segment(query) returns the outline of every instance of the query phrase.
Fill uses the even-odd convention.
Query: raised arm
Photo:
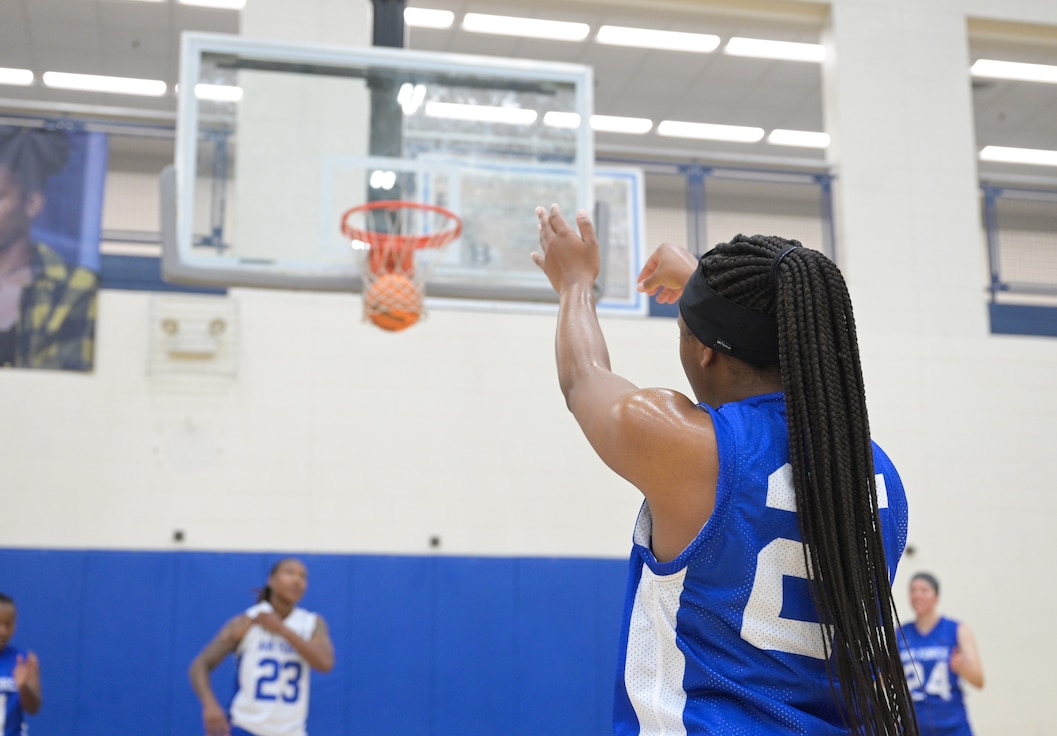
[[[304,639],[295,632],[284,625],[282,621],[274,612],[260,612],[253,621],[269,631],[285,638],[313,669],[326,673],[333,669],[335,660],[333,644],[329,636],[329,629],[323,617],[317,614],[317,623],[312,635],[309,639]]]
[[[30,650],[26,656],[18,655],[13,673],[13,677],[19,696],[22,709],[32,716],[38,712],[42,704],[42,695],[39,662],[36,654]]]
[[[660,245],[649,257],[640,272],[637,285],[638,290],[655,297],[659,303],[676,303],[682,294],[684,288],[697,266],[697,258],[684,248],[665,242]]]
[[[957,632],[957,648],[951,653],[950,669],[960,677],[978,688],[984,688],[984,675],[981,660],[973,632],[966,624],[960,622]]]
[[[202,715],[206,736],[228,736],[230,731],[227,717],[212,688],[210,674],[226,656],[235,651],[252,622],[247,616],[240,614],[227,622],[220,631],[199,653],[192,662],[189,669],[189,677],[194,690],[202,705]]]
[[[709,416],[684,395],[668,389],[643,389],[612,371],[607,345],[598,320],[592,287],[599,272],[599,247],[592,224],[585,211],[577,215],[578,234],[564,219],[556,205],[549,210],[536,208],[540,224],[540,250],[532,254],[533,261],[543,270],[559,297],[556,349],[559,383],[567,404],[597,454],[613,470],[632,483],[647,497],[654,519],[654,554],[671,558],[689,544],[711,513],[715,500],[716,458],[714,433]],[[661,288],[659,283],[649,284],[650,276],[660,272],[670,285],[683,267],[670,266],[668,257],[654,261],[653,272],[640,276],[640,289]],[[693,270],[692,264],[683,277],[683,284]]]

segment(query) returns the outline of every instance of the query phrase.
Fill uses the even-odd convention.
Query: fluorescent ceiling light
[[[237,86],[200,83],[195,85],[195,96],[200,100],[222,102],[237,102],[241,100],[243,95],[243,89]]]
[[[471,13],[467,13],[463,18],[462,29],[472,32],[519,36],[557,41],[581,41],[590,33],[590,26],[584,23],[569,22]]]
[[[421,84],[403,83],[398,93],[397,101],[401,106],[402,110],[405,115],[412,115],[420,108],[424,100],[427,90],[425,86]]]
[[[447,103],[433,101],[426,104],[425,114],[431,117],[480,122],[527,125],[531,124],[537,119],[537,111],[528,109],[520,108]]]
[[[986,161],[1017,163],[1039,165],[1057,166],[1057,150],[1032,149],[992,146],[986,146],[980,153],[980,159]]]
[[[828,133],[781,129],[774,129],[767,138],[768,143],[777,145],[824,149],[828,147],[830,142],[830,137]]]
[[[1036,82],[1057,83],[1057,66],[1049,65],[979,59],[971,66],[971,75],[978,77],[982,77]]]
[[[635,134],[644,134],[650,131],[653,126],[652,120],[644,118],[597,115],[592,115],[590,119],[591,128],[596,131]]]
[[[405,7],[403,14],[405,24],[412,27],[439,29],[449,28],[454,23],[454,15],[453,11],[423,8]]]
[[[240,10],[244,8],[246,0],[177,0],[179,4],[192,6],[219,9]]]
[[[163,96],[167,89],[165,81],[56,72],[49,71],[43,74],[43,83],[49,87],[63,89],[100,92],[126,94],[146,96]]]
[[[597,33],[595,39],[598,43],[633,47],[703,53],[711,52],[717,48],[721,39],[715,35],[603,25]]]
[[[27,86],[32,84],[34,80],[34,75],[31,70],[10,68],[0,68],[0,84],[23,86]]]
[[[592,115],[590,119],[591,128],[596,131],[632,134],[644,134],[650,131],[653,126],[652,120],[644,118],[597,115]],[[580,117],[579,113],[551,111],[544,114],[543,123],[550,127],[574,129],[580,126]]]
[[[568,112],[550,111],[544,114],[543,121],[545,125],[558,128],[568,128],[573,129],[579,127],[580,121],[580,116],[578,113]]]
[[[819,62],[823,61],[825,57],[825,47],[820,44],[775,41],[737,37],[732,37],[724,48],[724,53],[739,56],[794,61]]]
[[[710,124],[665,120],[658,125],[657,134],[664,136],[725,141],[740,142],[757,142],[763,138],[764,132],[763,128],[753,127]]]

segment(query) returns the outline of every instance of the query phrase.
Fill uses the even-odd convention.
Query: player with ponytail
[[[669,389],[640,388],[612,371],[590,289],[598,273],[598,245],[587,213],[578,214],[578,234],[556,208],[538,210],[541,250],[532,255],[560,296],[556,346],[559,380],[566,402],[599,456],[646,497],[635,528],[615,709],[616,734],[864,734],[870,736],[916,735],[914,713],[899,657],[891,583],[906,541],[907,501],[895,466],[871,439],[851,300],[840,270],[821,253],[779,237],[738,236],[698,258],[669,243],[657,248],[640,274],[640,290],[679,306],[680,358],[695,399]]]

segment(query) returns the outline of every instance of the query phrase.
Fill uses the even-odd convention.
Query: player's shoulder
[[[229,639],[235,643],[240,642],[253,624],[253,619],[248,610],[236,614],[229,619],[224,625],[221,631],[221,636]]]
[[[319,613],[300,607],[296,607],[292,613],[291,616],[295,617],[300,620],[314,623],[322,618]]]
[[[611,410],[609,427],[619,427],[619,436],[640,452],[640,456],[655,457],[684,454],[692,456],[700,453],[702,442],[710,442],[716,436],[711,415],[686,395],[672,389],[651,387],[638,389],[625,395]]]
[[[619,406],[622,417],[631,420],[666,420],[670,422],[672,417],[682,417],[689,422],[708,424],[711,420],[707,412],[688,396],[675,389],[656,387],[639,388],[625,395]]]
[[[973,629],[968,624],[963,621],[955,621],[955,636],[958,641],[975,641],[975,635]]]

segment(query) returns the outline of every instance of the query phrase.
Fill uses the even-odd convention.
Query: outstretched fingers
[[[538,251],[532,251],[530,254],[531,259],[537,266],[542,268],[549,243],[549,241],[553,236],[553,230],[550,225],[545,207],[538,206],[534,209],[538,219],[538,239],[540,247]]]
[[[560,235],[571,229],[562,214],[558,204],[554,203],[545,214],[545,218],[548,224],[555,234]]]
[[[594,226],[588,213],[584,210],[579,210],[577,214],[577,223],[580,235],[586,242],[596,242],[597,240]]]
[[[560,209],[557,204],[552,204],[549,210],[541,206],[536,207],[535,212],[539,221],[539,234],[540,252],[534,252],[530,254],[532,259],[538,266],[542,266],[545,259],[547,250],[552,241],[561,236],[570,229],[561,214]]]
[[[549,247],[556,242],[568,242],[571,246],[576,243],[585,243],[597,248],[597,238],[594,226],[586,210],[578,210],[576,217],[576,230],[566,220],[557,204],[552,204],[549,208],[539,207],[534,208],[538,221],[540,250],[530,254],[534,263],[542,268],[546,260]]]

